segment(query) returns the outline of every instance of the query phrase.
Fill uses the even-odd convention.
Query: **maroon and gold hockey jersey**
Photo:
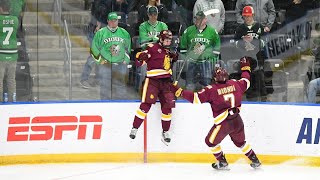
[[[169,54],[169,50],[165,48],[158,43],[153,43],[148,46],[146,50],[141,53],[145,53],[148,55],[148,59],[144,61],[147,63],[147,77],[160,79],[161,78],[170,78],[172,75],[171,63],[171,59]],[[137,66],[141,66],[145,63],[143,62],[139,62],[136,58],[136,64]]]
[[[229,110],[233,108],[238,108],[240,111],[242,96],[246,90],[250,87],[250,75],[247,71],[243,71],[240,80],[228,80],[225,84],[215,83],[211,85],[207,86],[199,92],[194,92],[186,90],[183,90],[182,97],[192,103],[197,104],[206,102],[210,103],[214,119],[214,124],[219,124],[226,119],[229,114]]]

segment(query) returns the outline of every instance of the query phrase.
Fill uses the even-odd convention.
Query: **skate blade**
[[[230,168],[228,167],[225,167],[216,169],[214,170],[223,171],[230,171]]]
[[[258,166],[253,166],[251,165],[252,168],[256,170],[262,169],[261,168],[261,164]]]
[[[166,142],[162,137],[161,140],[167,147],[169,145],[168,142]]]

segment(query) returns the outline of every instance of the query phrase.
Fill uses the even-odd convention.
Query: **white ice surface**
[[[261,169],[255,170],[246,164],[229,164],[231,171],[217,171],[211,168],[211,164],[195,163],[146,163],[148,164],[138,163],[83,163],[79,164],[53,164],[31,165],[22,165],[0,166],[0,180],[101,180],[156,180],[232,180],[241,179],[268,180],[315,180],[320,178],[320,167],[307,167],[288,165],[263,165]]]

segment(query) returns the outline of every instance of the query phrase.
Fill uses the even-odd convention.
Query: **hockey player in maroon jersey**
[[[172,40],[172,32],[168,30],[164,30],[160,32],[159,39],[157,43],[150,44],[145,51],[140,52],[136,54],[136,65],[139,66],[143,65],[145,62],[147,65],[147,70],[145,82],[143,86],[142,97],[142,101],[139,108],[136,113],[134,118],[133,125],[132,129],[130,133],[130,138],[134,139],[136,135],[138,129],[144,120],[151,107],[151,105],[156,103],[157,98],[159,98],[161,105],[161,112],[162,110],[161,120],[163,132],[162,133],[162,140],[165,144],[170,142],[171,140],[168,132],[170,128],[171,122],[171,116],[172,110],[175,106],[175,98],[174,93],[170,91],[170,87],[172,83],[171,76],[172,78],[172,63],[178,59],[178,54],[169,50]]]
[[[222,150],[220,144],[225,137],[229,135],[234,144],[251,160],[251,167],[256,168],[260,166],[261,164],[251,146],[246,142],[243,122],[239,113],[240,111],[242,96],[246,90],[250,87],[250,74],[251,70],[249,61],[253,59],[249,57],[244,57],[240,59],[240,64],[242,72],[240,80],[233,80],[235,79],[228,80],[228,74],[226,70],[220,67],[216,68],[213,74],[213,83],[200,91],[194,92],[188,90],[184,90],[176,85],[177,83],[170,86],[177,97],[181,96],[188,101],[192,103],[203,103],[207,102],[210,103],[214,119],[214,124],[207,135],[205,141],[208,146],[212,149],[213,154],[217,160],[217,162],[212,164],[212,168],[219,170],[224,169],[228,169],[228,163]]]

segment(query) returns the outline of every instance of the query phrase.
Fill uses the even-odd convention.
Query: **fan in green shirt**
[[[141,24],[139,27],[139,34],[140,42],[142,49],[145,49],[148,44],[151,43],[157,42],[159,38],[158,37],[158,36],[162,30],[168,30],[168,26],[163,22],[159,21],[157,21],[158,14],[158,10],[157,7],[153,6],[149,7],[147,12],[148,14],[149,20],[142,23]]]

